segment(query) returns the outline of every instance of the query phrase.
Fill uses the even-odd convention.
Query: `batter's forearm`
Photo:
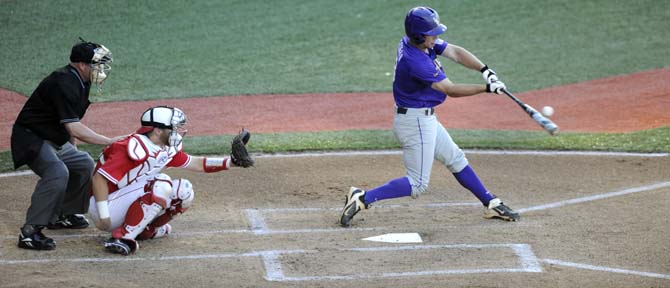
[[[473,54],[466,49],[462,47],[452,44],[448,46],[448,52],[442,55],[465,67],[470,69],[479,71],[483,66],[484,68],[484,63],[481,61]]]
[[[442,91],[450,97],[463,97],[470,96],[486,92],[486,85],[476,84],[453,84],[443,91]]]
[[[478,71],[484,66],[483,62],[479,60],[476,56],[467,50],[462,48],[459,52],[461,61],[460,60],[461,65],[462,65],[470,69]]]

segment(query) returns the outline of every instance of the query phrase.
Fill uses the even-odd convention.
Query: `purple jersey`
[[[396,106],[410,108],[421,108],[434,107],[442,103],[446,98],[446,94],[431,88],[431,84],[435,82],[439,82],[447,78],[441,64],[437,58],[446,48],[448,43],[441,39],[437,39],[436,43],[433,49],[428,49],[428,54],[421,50],[410,44],[408,37],[404,36],[401,40],[398,46],[393,87],[393,92]]]

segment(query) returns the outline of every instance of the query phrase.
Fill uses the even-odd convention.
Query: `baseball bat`
[[[549,119],[545,117],[531,106],[523,102],[511,93],[505,89],[501,90],[514,101],[538,124],[546,131],[552,136],[558,133],[559,127]]]

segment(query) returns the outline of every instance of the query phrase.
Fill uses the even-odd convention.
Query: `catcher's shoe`
[[[139,248],[139,244],[135,240],[111,238],[103,243],[106,250],[112,253],[120,254],[126,256],[134,252]]]
[[[488,208],[485,212],[484,217],[488,219],[497,218],[508,221],[516,221],[520,220],[520,215],[512,209],[505,205],[499,198],[495,198],[489,202]]]
[[[152,239],[161,238],[166,237],[171,233],[172,229],[170,224],[164,224],[156,229],[156,233],[153,235]]]
[[[368,209],[367,205],[364,203],[364,199],[365,191],[359,188],[351,187],[345,198],[345,204],[340,220],[340,224],[344,227],[348,227],[351,225],[351,221],[356,214],[363,209]]]
[[[74,214],[70,215],[60,215],[55,223],[49,223],[47,226],[48,229],[83,229],[88,227],[89,223],[87,219],[82,215],[78,214]]]
[[[52,250],[56,248],[56,244],[53,239],[46,236],[41,232],[42,228],[37,226],[29,225],[25,225],[20,231],[19,240],[17,245],[19,248],[37,250]]]

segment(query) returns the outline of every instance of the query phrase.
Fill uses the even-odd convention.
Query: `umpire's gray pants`
[[[88,196],[90,189],[92,173],[94,168],[94,163],[91,157],[85,152],[80,151],[69,142],[60,147],[46,140],[38,155],[28,166],[41,178],[37,183],[31,199],[31,204],[27,211],[25,224],[34,225],[46,225],[50,222],[53,223],[58,215],[83,214],[88,210]]]

